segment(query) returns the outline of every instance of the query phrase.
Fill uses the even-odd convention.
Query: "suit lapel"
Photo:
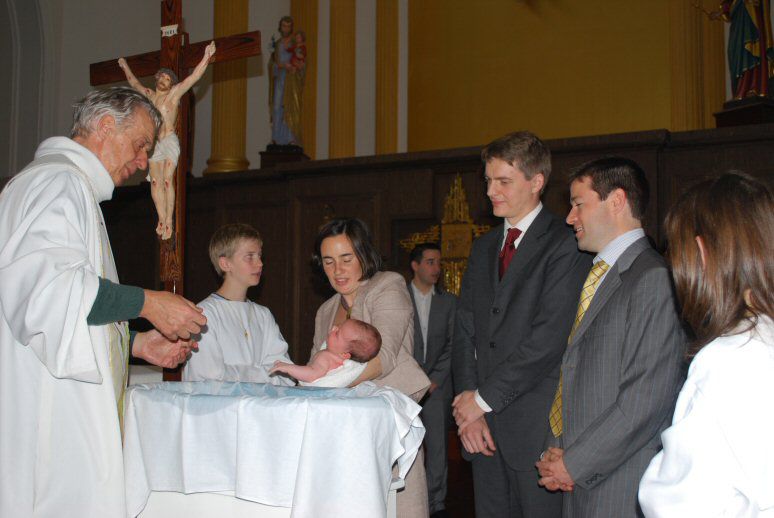
[[[500,289],[511,284],[522,276],[525,269],[530,263],[539,249],[537,245],[539,240],[546,232],[551,220],[549,212],[543,208],[529,227],[522,238],[518,246],[504,277],[500,283]],[[499,269],[499,257],[497,263],[496,270]],[[494,274],[498,277],[498,271]]]
[[[496,237],[490,245],[487,251],[489,264],[491,265],[490,272],[490,279],[492,290],[495,291],[498,289],[500,283],[499,276],[499,255],[503,240],[504,224],[497,227],[495,235]]]
[[[578,328],[574,334],[571,344],[579,340],[591,325],[601,310],[612,297],[622,284],[621,274],[627,270],[638,256],[646,249],[650,246],[647,238],[641,238],[628,247],[608,272],[601,284],[598,288]]]
[[[435,331],[441,324],[443,320],[443,300],[436,288],[436,290],[431,300],[428,325],[428,339],[426,344],[425,361],[425,365],[433,365],[437,358],[437,347],[431,347],[431,345],[435,345],[430,339],[431,336],[435,336]]]
[[[411,281],[409,281],[407,288],[412,301],[414,324],[414,359],[421,365],[423,364],[422,360],[422,356],[424,349],[426,346],[423,341],[421,330],[421,325],[414,293],[413,289],[411,285]]]

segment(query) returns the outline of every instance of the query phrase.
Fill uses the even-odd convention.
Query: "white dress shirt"
[[[423,362],[426,361],[428,328],[429,316],[433,296],[435,292],[435,287],[433,286],[426,294],[416,287],[415,283],[413,281],[410,283],[414,297],[421,329],[421,331],[423,342],[423,354],[422,358]]]

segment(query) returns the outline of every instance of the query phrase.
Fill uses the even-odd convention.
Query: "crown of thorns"
[[[178,78],[174,71],[168,68],[160,68],[155,75],[156,80],[159,76],[163,74],[169,76],[172,81],[173,85],[179,82]]]

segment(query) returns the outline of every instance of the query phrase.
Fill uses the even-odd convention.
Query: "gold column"
[[[213,64],[213,83],[211,157],[207,160],[208,166],[205,173],[240,171],[248,169],[249,163],[245,156],[246,120],[246,58]],[[248,0],[214,0],[214,36],[220,37],[247,32]]]
[[[318,28],[318,0],[291,0],[290,12],[294,20],[294,29],[304,31],[306,36],[307,44],[306,72],[302,103],[301,126],[301,137],[305,155],[314,158],[316,154],[316,117],[317,105],[316,101],[317,85]]]
[[[355,150],[355,19],[356,0],[331,0],[330,7],[330,95],[329,108],[330,112],[329,123],[329,157],[333,158],[354,156]]]
[[[695,7],[693,0],[674,0],[669,2],[671,78],[671,130],[675,131],[701,129],[714,127],[713,113],[721,108],[725,94],[723,34],[723,22],[710,20],[703,12]]]
[[[376,135],[375,150],[376,154],[396,153],[398,149],[398,111],[399,39],[398,2],[394,0],[376,0],[376,106],[375,110],[376,120],[375,137]]]

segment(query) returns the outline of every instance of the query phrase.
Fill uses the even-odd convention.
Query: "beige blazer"
[[[369,280],[361,281],[352,308],[351,317],[374,325],[379,331],[382,337],[382,344],[379,356],[382,367],[382,375],[374,380],[377,385],[393,387],[418,402],[430,385],[430,381],[422,369],[413,358],[414,321],[412,303],[403,276],[393,272],[378,272]],[[340,295],[336,294],[320,306],[316,315],[312,355],[316,354],[319,350],[333,324],[336,312],[340,304]]]

